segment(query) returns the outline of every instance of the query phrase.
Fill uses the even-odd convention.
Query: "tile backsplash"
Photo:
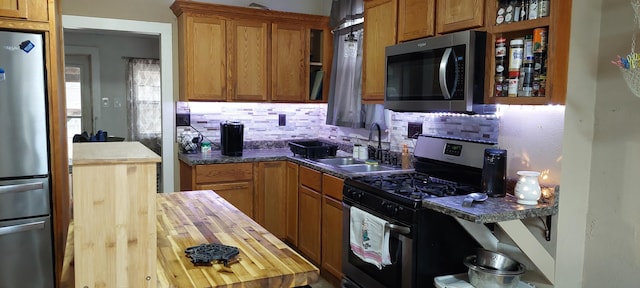
[[[382,133],[383,148],[399,152],[403,144],[408,144],[411,152],[415,144],[415,140],[407,137],[407,127],[409,122],[422,122],[423,134],[493,142],[498,143],[501,148],[508,150],[509,163],[508,168],[509,177],[517,177],[515,171],[524,169],[544,172],[540,184],[559,183],[562,136],[564,121],[564,106],[511,106],[501,105],[496,115],[476,115],[437,113],[403,113],[386,110],[385,115],[387,130]],[[245,127],[245,141],[276,141],[285,142],[291,139],[329,139],[349,147],[354,143],[375,145],[378,136],[374,133],[373,142],[368,142],[369,128],[350,128],[325,125],[327,104],[242,103],[177,102],[177,111],[188,110],[191,115],[191,127],[177,127],[177,135],[186,130],[195,129],[216,145],[220,140],[219,125],[221,121],[241,121]],[[284,115],[285,122],[283,126],[279,126],[280,115]]]
[[[363,144],[368,143],[369,133],[369,128],[350,128],[325,125],[327,104],[289,104],[267,103],[223,103],[177,102],[178,110],[185,109],[189,110],[191,115],[191,127],[177,127],[177,136],[183,131],[193,129],[201,133],[213,143],[220,142],[219,125],[220,121],[241,121],[245,127],[245,141],[277,141],[293,139],[324,138],[340,142],[359,143]],[[499,122],[497,116],[477,116],[454,114],[430,113],[397,113],[387,110],[386,115],[388,129],[382,133],[383,148],[395,151],[400,151],[403,143],[414,147],[413,139],[407,138],[407,128],[408,122],[418,122],[423,123],[423,133],[432,135],[497,142]],[[285,126],[279,126],[279,115],[285,115]],[[374,132],[372,144],[376,141],[377,136]]]

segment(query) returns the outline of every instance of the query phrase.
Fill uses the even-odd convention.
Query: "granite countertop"
[[[195,153],[197,154],[188,154],[180,153],[178,158],[182,161],[190,166],[199,165],[215,164],[236,163],[266,161],[290,161],[331,175],[343,179],[351,177],[351,175],[330,169],[328,166],[320,165],[313,161],[293,154],[289,148],[271,148],[267,149],[243,149],[243,156],[226,156],[221,154],[220,150],[212,151],[207,154]],[[336,156],[341,157],[347,157],[353,154],[338,149]]]
[[[466,195],[435,198],[429,198],[422,201],[424,207],[449,215],[477,223],[493,223],[512,220],[546,216],[557,214],[558,210],[558,205],[559,193],[555,192],[554,197],[547,200],[540,200],[537,205],[523,205],[516,202],[517,198],[511,194],[507,194],[505,197],[489,198],[482,202],[474,202],[471,207],[463,207],[462,204]]]
[[[558,213],[558,191],[552,199],[545,201],[540,201],[538,205],[522,205],[517,203],[515,196],[508,194],[504,197],[498,198],[490,198],[483,202],[474,202],[473,207],[463,207],[462,203],[465,196],[436,197],[423,200],[423,207],[449,215],[477,223],[489,223],[553,215]],[[222,156],[219,150],[212,151],[208,154],[179,154],[179,159],[190,166],[199,165],[267,161],[289,161],[344,179],[353,176],[333,170],[328,167],[295,155],[287,148],[269,148],[267,149],[244,149],[241,157]],[[352,156],[347,152],[338,149],[337,156],[342,157]]]

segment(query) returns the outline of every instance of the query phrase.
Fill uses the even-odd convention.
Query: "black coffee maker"
[[[487,194],[490,197],[504,197],[506,194],[506,173],[507,151],[502,149],[487,148],[484,153],[482,175],[482,186],[483,192]]]
[[[242,123],[234,121],[226,121],[224,122],[220,122],[220,138],[221,154],[228,156],[242,156],[243,148],[243,142],[244,126]]]

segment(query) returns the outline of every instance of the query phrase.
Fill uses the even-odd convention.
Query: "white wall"
[[[640,173],[640,132],[637,128],[640,124],[640,99],[630,93],[619,71],[609,62],[619,55],[625,56],[629,52],[634,26],[632,10],[628,0],[591,0],[573,2],[570,60],[563,152],[562,184],[558,222],[558,240],[556,260],[557,287],[638,287],[640,282],[640,211],[637,206],[640,200],[637,180]]]
[[[99,109],[98,118],[95,122],[96,129],[108,131],[109,135],[127,138],[127,134],[126,73],[127,62],[121,57],[152,58],[159,59],[159,40],[157,36],[151,37],[141,37],[133,35],[110,35],[71,31],[67,30],[64,34],[65,46],[88,47],[97,48],[99,56],[99,63],[92,63],[92,65],[98,64],[100,68],[100,94],[96,96],[95,103],[101,103],[101,98],[108,98],[109,107],[98,105]],[[86,131],[90,133],[97,131]]]

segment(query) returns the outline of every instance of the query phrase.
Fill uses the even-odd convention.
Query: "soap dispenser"
[[[401,158],[402,165],[402,169],[409,169],[411,165],[410,157],[407,144],[403,144]]]

